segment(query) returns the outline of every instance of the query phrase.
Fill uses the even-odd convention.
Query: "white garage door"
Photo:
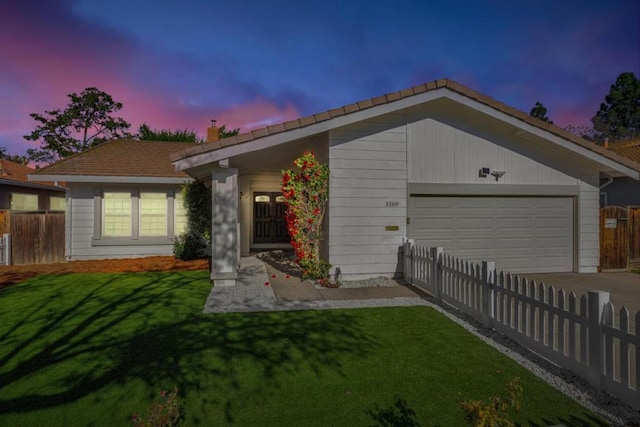
[[[573,199],[568,197],[461,197],[411,196],[409,213],[410,217],[409,236],[419,244],[444,247],[446,253],[471,261],[478,262],[483,260],[494,261],[499,270],[517,273],[552,272],[573,272]]]

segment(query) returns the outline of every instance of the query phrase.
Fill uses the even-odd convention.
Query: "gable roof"
[[[636,139],[616,141],[609,144],[608,149],[619,155],[632,160],[636,162],[640,162],[640,138],[636,138]]]
[[[384,109],[380,114],[418,104],[430,100],[424,96],[446,89],[452,93],[488,107],[493,110],[516,119],[519,124],[547,132],[568,142],[567,147],[596,154],[596,159],[605,158],[612,161],[614,165],[622,165],[624,170],[629,171],[636,177],[640,171],[640,164],[621,156],[554,125],[531,116],[524,112],[509,106],[449,79],[441,79],[396,92],[365,100],[276,125],[266,127],[223,139],[216,142],[185,147],[181,150],[170,155],[171,160],[180,171],[196,166],[203,162],[190,160],[204,154],[202,161],[206,162],[218,160],[245,152],[254,151],[248,146],[243,148],[244,144],[267,139],[271,137],[315,127],[322,128],[318,132],[341,126],[341,123],[331,124],[343,118],[376,109]],[[219,150],[230,152],[218,155],[205,155]],[[237,150],[230,149],[237,146]]]
[[[4,159],[0,159],[0,182],[5,184],[16,185],[39,188],[45,188],[53,190],[65,191],[62,187],[55,185],[51,182],[38,181],[34,182],[28,180],[28,175],[36,171],[33,168]]]
[[[190,178],[186,173],[175,170],[169,159],[169,154],[193,143],[175,142],[124,140],[113,140],[99,145],[88,150],[71,156],[44,168],[30,173],[30,179],[60,179],[69,182],[181,182]]]

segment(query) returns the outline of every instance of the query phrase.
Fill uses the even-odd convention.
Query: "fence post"
[[[481,278],[482,310],[482,320],[486,327],[491,327],[494,316],[493,298],[495,278],[495,262],[489,261],[482,261],[481,272],[482,277]]]
[[[433,276],[431,281],[432,287],[432,292],[435,297],[439,300],[441,300],[441,292],[443,284],[442,281],[443,280],[441,267],[443,260],[444,249],[441,247],[430,247],[430,255],[432,262],[431,270]]]
[[[403,267],[404,281],[409,284],[413,285],[413,281],[414,275],[413,270],[414,266],[413,257],[413,249],[415,242],[411,239],[406,239],[403,244]]]
[[[588,331],[589,337],[588,341],[589,367],[589,381],[596,387],[601,390],[602,388],[602,381],[604,374],[604,339],[601,325],[602,317],[605,305],[610,301],[610,293],[598,290],[588,291]]]
[[[5,256],[6,264],[7,266],[12,265],[11,254],[12,253],[11,248],[11,234],[9,233],[4,233],[3,238],[4,236],[5,248]]]

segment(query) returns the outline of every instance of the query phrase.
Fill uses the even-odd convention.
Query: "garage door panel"
[[[573,271],[573,200],[569,197],[421,197],[411,196],[409,236],[420,244],[443,247],[446,253],[471,261],[494,260],[498,269],[515,273],[552,272]]]
[[[488,244],[492,244],[490,239],[483,239],[461,238],[458,243],[459,248],[463,250],[475,250],[482,251],[486,248]]]

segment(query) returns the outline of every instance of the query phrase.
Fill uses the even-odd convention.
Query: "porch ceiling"
[[[260,150],[238,155],[229,159],[230,167],[238,168],[240,175],[267,172],[279,172],[284,169],[290,169],[293,165],[293,161],[307,151],[314,152],[320,160],[324,160],[326,156],[322,154],[328,152],[328,133],[325,133],[308,138],[292,141],[286,144],[278,145]]]

